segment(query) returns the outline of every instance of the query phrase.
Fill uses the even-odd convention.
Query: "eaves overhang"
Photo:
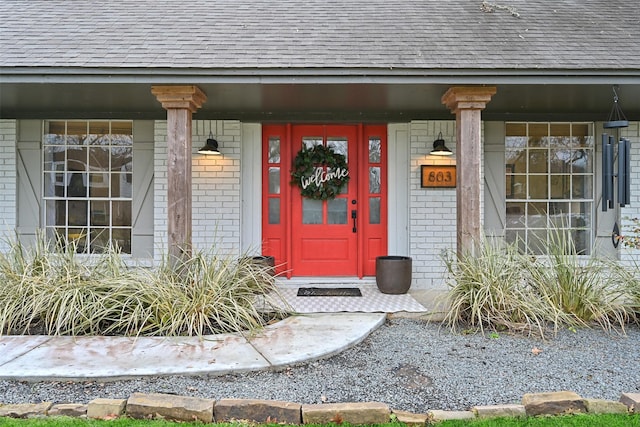
[[[381,122],[435,119],[451,119],[451,113],[439,100],[449,87],[459,85],[487,85],[497,87],[497,92],[483,112],[483,118],[501,120],[605,120],[612,103],[612,86],[618,85],[622,107],[630,120],[640,120],[640,68],[613,69],[594,68],[575,69],[393,68],[162,68],[128,67],[93,68],[83,67],[0,67],[0,118],[121,118],[166,119],[166,112],[151,93],[151,85],[198,85],[207,95],[207,101],[193,117],[200,119],[233,119],[251,121],[370,121]]]
[[[616,68],[612,69],[590,68],[579,69],[573,68],[534,69],[528,68],[434,68],[430,69],[416,68],[396,68],[390,66],[386,68],[163,68],[129,67],[93,68],[77,67],[0,67],[0,83],[114,83],[133,84],[137,83],[158,84],[237,84],[241,83],[258,84],[356,84],[360,83],[385,84],[541,84],[640,84],[640,68]]]

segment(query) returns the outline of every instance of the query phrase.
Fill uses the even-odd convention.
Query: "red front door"
[[[386,254],[386,126],[341,125],[270,125],[263,127],[263,254],[275,256],[280,271],[288,276],[366,276],[375,274],[375,256]],[[350,179],[337,196],[329,200],[316,200],[302,196],[299,186],[291,183],[291,167],[293,160],[302,148],[323,145],[346,157]],[[317,166],[325,172],[327,167]]]
[[[350,179],[338,196],[331,200],[315,200],[302,196],[299,187],[294,186],[291,205],[292,247],[291,267],[295,275],[306,276],[328,275],[345,276],[357,276],[357,225],[358,203],[356,190],[358,178],[356,157],[357,153],[357,128],[353,126],[295,126],[292,135],[292,159],[305,146],[323,145],[346,157]]]

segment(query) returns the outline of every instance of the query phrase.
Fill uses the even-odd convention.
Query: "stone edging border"
[[[571,391],[524,394],[521,404],[511,404],[473,407],[470,411],[431,410],[424,414],[393,410],[387,405],[379,402],[310,404],[302,404],[280,401],[245,399],[211,399],[165,394],[151,394],[135,393],[127,399],[95,399],[86,404],[75,403],[57,404],[46,402],[35,404],[0,404],[0,417],[22,418],[64,416],[99,419],[114,419],[123,416],[140,419],[159,418],[184,422],[199,421],[204,423],[238,421],[246,421],[260,423],[279,423],[295,425],[305,424],[348,423],[356,425],[382,424],[395,420],[411,426],[426,425],[445,420],[482,418],[544,416],[584,413],[599,414],[615,413],[619,414],[640,413],[640,393],[622,393],[619,401],[583,398]]]

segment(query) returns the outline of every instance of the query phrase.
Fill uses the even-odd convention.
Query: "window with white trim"
[[[56,121],[44,122],[43,153],[43,176],[44,222],[47,237],[64,242],[73,242],[78,253],[100,253],[110,245],[117,245],[123,253],[131,253],[132,218],[133,134],[131,121],[79,121]]]
[[[519,243],[521,250],[536,255],[544,254],[547,243],[558,230],[565,230],[572,240],[577,254],[590,255],[592,248],[593,234],[594,184],[594,136],[593,123],[506,123],[505,144],[506,184],[506,241]]]

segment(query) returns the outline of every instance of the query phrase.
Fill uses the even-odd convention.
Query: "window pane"
[[[123,172],[132,170],[132,157],[133,151],[132,147],[113,147],[111,150],[111,159],[110,159],[112,171],[119,171]]]
[[[109,170],[109,161],[110,157],[108,148],[104,148],[92,147],[89,151],[89,165],[91,171],[102,170]]]
[[[369,163],[381,163],[381,139],[377,137],[371,137],[369,140]]]
[[[553,175],[550,177],[551,185],[551,192],[550,199],[569,199],[571,196],[570,191],[571,179],[571,175]]]
[[[84,144],[86,140],[87,130],[87,122],[81,121],[75,122],[67,122],[67,128],[66,145],[77,145]]]
[[[90,222],[92,226],[106,226],[110,225],[110,218],[109,201],[91,201],[91,209]]]
[[[109,197],[109,173],[90,173],[89,175],[90,197]]]
[[[109,246],[110,239],[109,232],[109,228],[92,228],[90,231],[90,253],[103,253]]]
[[[268,180],[269,194],[280,194],[280,167],[269,167],[269,176]]]
[[[380,197],[371,197],[369,200],[369,224],[380,224]]]
[[[45,172],[43,186],[44,184],[43,193],[45,197],[52,197],[57,195],[63,197],[65,184],[64,183],[64,173],[57,174],[52,172]],[[59,191],[60,194],[56,194],[56,190]]]
[[[317,145],[323,145],[323,138],[321,137],[302,137],[303,147],[308,148],[310,148]]]
[[[526,223],[527,227],[532,228],[547,228],[547,202],[541,202],[539,203],[527,203],[527,216]]]
[[[578,150],[573,150],[571,157],[571,171],[574,173],[593,173],[593,150],[589,149],[582,149]]]
[[[269,224],[280,224],[280,198],[269,198],[268,203],[268,220]]]
[[[527,199],[527,175],[514,175],[512,176],[507,176],[507,185],[506,190],[507,194],[507,198],[520,199]]]
[[[269,142],[268,163],[275,164],[280,163],[281,159],[280,146],[280,137],[269,137]]]
[[[112,239],[115,245],[124,253],[131,253],[131,228],[114,228],[112,231]]]
[[[587,202],[577,203],[575,202],[571,204],[572,214],[572,227],[587,228],[592,228],[592,209],[593,205],[592,202]]]
[[[589,175],[574,175],[572,183],[572,199],[591,199],[593,195],[593,177]]]
[[[72,171],[87,171],[87,156],[88,152],[86,147],[67,147],[67,170]]]
[[[131,216],[132,214],[132,206],[131,201],[112,201],[112,221],[111,225],[116,226],[130,226],[132,222]]]
[[[529,252],[535,255],[543,255],[547,253],[547,228],[543,229],[529,229],[527,233],[527,245]]]
[[[567,123],[552,123],[549,127],[549,134],[553,136],[563,136],[567,137],[572,134],[571,133],[571,124]]]
[[[327,139],[327,147],[331,148],[335,153],[342,154],[348,160],[348,142],[346,138],[342,137],[332,137]]]
[[[369,167],[369,193],[374,194],[380,194],[381,190],[381,167]]]
[[[132,174],[124,173],[111,173],[111,197],[116,198],[131,198],[132,194]]]
[[[529,151],[528,161],[529,159],[529,166],[528,173],[548,173],[548,150],[533,149]]]
[[[505,133],[507,137],[507,141],[510,139],[508,137],[518,136],[523,137],[527,136],[527,127],[526,123],[507,123],[505,127]]]
[[[505,236],[506,243],[513,244],[517,243],[520,252],[526,252],[526,230],[522,229],[507,229]]]
[[[86,228],[70,228],[66,236],[62,230],[60,236],[64,239],[71,245],[75,247],[77,253],[86,253],[87,247],[87,232]]]
[[[335,198],[337,199],[327,200],[328,215],[327,224],[347,224],[347,198]]]
[[[551,149],[550,152],[550,173],[569,173],[571,168],[572,155],[570,150],[566,149]],[[544,172],[542,171],[535,171],[538,172]]]
[[[88,202],[79,200],[72,200],[68,202],[69,211],[68,214],[68,225],[73,226],[84,226],[88,225],[87,220],[87,210]]]
[[[111,130],[110,130],[113,139],[118,139],[114,137],[121,136],[132,136],[133,132],[132,128],[133,124],[131,121],[121,121],[123,122],[115,121],[111,121]],[[127,143],[125,138],[125,145],[132,145]]]
[[[322,200],[318,200],[303,198],[302,201],[303,217],[302,224],[323,224],[322,210],[323,204]]]
[[[44,144],[60,145],[65,143],[66,125],[64,121],[51,121],[46,123],[45,130],[44,140]]]
[[[87,197],[87,193],[88,175],[85,173],[66,173],[67,183],[67,197]]]
[[[528,139],[525,135],[520,137],[506,137],[505,143],[505,147],[509,149],[510,148],[522,148],[527,146]]]
[[[525,217],[525,203],[507,203],[506,212],[506,228],[523,228],[526,226]]]
[[[526,173],[526,159],[527,159],[525,150],[506,150],[505,153],[505,162],[507,169],[507,173]]]
[[[529,175],[529,199],[548,199],[548,175]]]
[[[591,231],[587,229],[582,229],[580,230],[573,230],[572,235],[577,255],[590,255],[591,241]]]
[[[110,141],[112,146],[132,146],[133,144],[133,138],[131,134],[112,134],[111,137]]]
[[[110,141],[109,135],[110,131],[109,126],[109,122],[98,122],[94,121],[89,123],[89,134],[87,138],[87,143],[90,145],[108,145]]]

